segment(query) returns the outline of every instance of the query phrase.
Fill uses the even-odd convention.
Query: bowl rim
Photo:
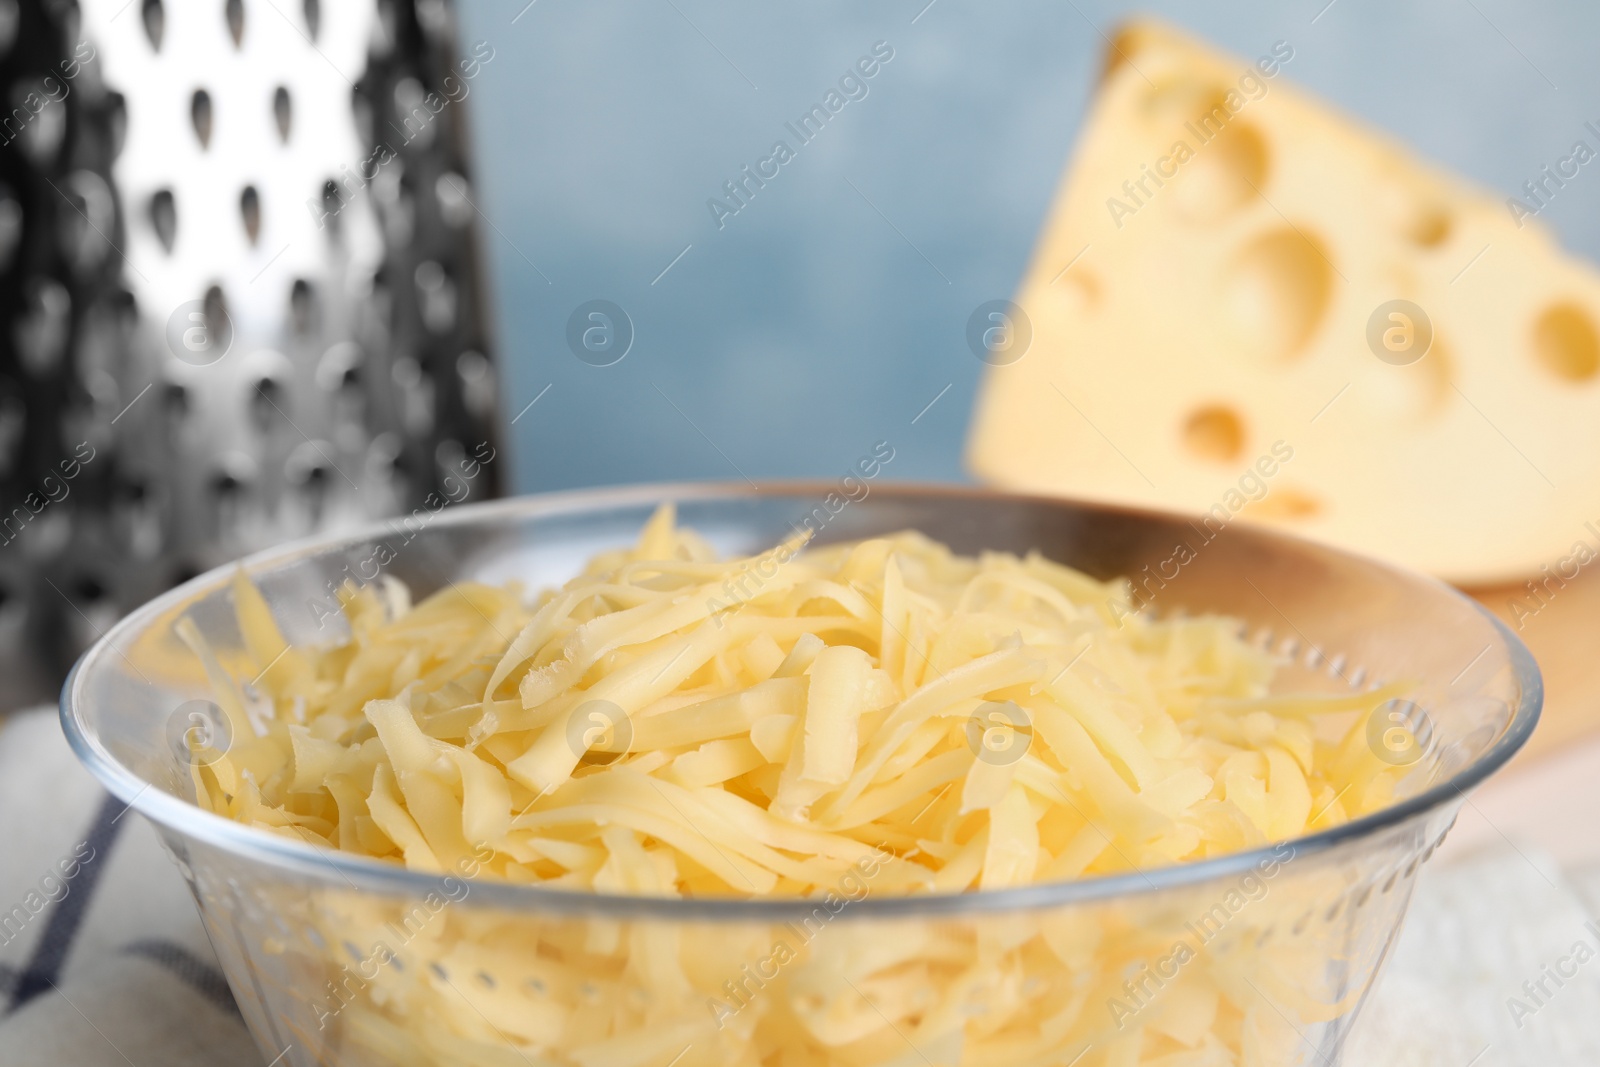
[[[416,900],[443,889],[458,893],[462,880],[471,888],[458,901],[485,907],[669,920],[784,922],[811,916],[823,897],[667,897],[584,892],[488,878],[463,878],[414,870],[396,863],[285,838],[205,810],[135,774],[89,734],[79,714],[85,675],[103,657],[122,654],[118,642],[197,594],[226,584],[240,565],[252,573],[369,540],[391,531],[382,520],[333,536],[314,536],[275,546],[208,570],[140,606],[112,626],[75,662],[60,692],[59,718],[73,752],[108,791],[161,827],[240,857],[319,882],[344,881],[351,889]],[[951,893],[874,895],[870,891],[830,918],[918,918],[1041,909],[1140,896],[1201,885],[1319,854],[1405,826],[1457,801],[1502,766],[1524,745],[1541,716],[1543,679],[1531,652],[1501,620],[1465,594],[1430,576],[1277,529],[1248,524],[1238,532],[1388,572],[1470,606],[1486,619],[1502,640],[1521,696],[1497,741],[1451,777],[1403,801],[1327,830],[1217,857],[1149,869],[1008,888]],[[760,487],[734,482],[660,482],[550,492],[444,506],[434,513],[429,525],[463,525],[515,515],[530,518],[722,498],[820,497],[838,488],[831,481],[769,479]],[[904,498],[950,497],[977,502],[996,499],[1171,522],[1195,518],[1182,512],[958,484],[875,482],[870,494]]]

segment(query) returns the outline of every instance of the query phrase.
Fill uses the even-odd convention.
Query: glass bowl
[[[195,579],[127,616],[81,659],[62,692],[61,718],[75,751],[109,790],[150,818],[187,881],[242,1012],[266,1060],[291,1067],[462,1064],[502,1067],[690,1067],[761,1064],[788,1067],[1068,1067],[1336,1064],[1400,928],[1418,870],[1450,828],[1468,791],[1522,746],[1538,720],[1542,683],[1527,649],[1488,613],[1439,582],[1263,529],[1150,512],[968,489],[875,485],[851,478],[840,484],[654,486],[559,494],[421,512],[381,529],[264,552],[245,562],[291,643],[325,643],[343,619],[326,617],[332,587],[394,574],[421,595],[456,580],[521,578],[536,588],[566,581],[595,550],[629,544],[659,501],[677,500],[680,518],[729,554],[759,551],[806,524],[826,543],[914,527],[962,552],[1035,550],[1100,577],[1131,575],[1152,611],[1226,613],[1283,660],[1278,688],[1335,693],[1392,679],[1415,680],[1414,703],[1369,723],[1374,751],[1407,768],[1398,803],[1373,815],[1280,845],[1185,865],[998,891],[913,897],[874,893],[868,866],[821,900],[634,899],[472,878],[471,863],[444,878],[297,842],[226,820],[195,807],[182,737],[187,702],[210,695],[203,673],[172,631],[189,614],[223,653],[239,648],[226,567]]]

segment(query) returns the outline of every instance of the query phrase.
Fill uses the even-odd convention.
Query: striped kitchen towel
[[[200,923],[189,891],[147,822],[101,788],[70,753],[53,708],[16,715],[0,725],[0,1067],[207,1067],[263,1063],[241,1020]]]

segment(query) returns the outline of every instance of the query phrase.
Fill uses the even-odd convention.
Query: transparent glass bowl
[[[1408,768],[1399,804],[1369,817],[1283,845],[1183,866],[1010,890],[923,897],[876,895],[865,870],[826,900],[661,900],[576,893],[467,877],[435,877],[265,834],[194,807],[185,757],[170,741],[185,702],[210,695],[201,671],[172,630],[189,613],[221,650],[239,647],[225,568],[200,577],[131,614],[82,658],[62,692],[62,723],[77,753],[109,789],[151,819],[187,880],[244,1016],[266,1059],[283,1065],[572,1065],[576,1067],[1081,1065],[1335,1064],[1397,934],[1419,868],[1450,828],[1467,791],[1503,764],[1531,734],[1542,702],[1539,674],[1527,650],[1484,610],[1438,582],[1285,536],[1233,524],[1219,531],[1182,517],[973,490],[878,486],[854,501],[840,484],[787,484],[754,491],[742,486],[655,486],[553,495],[427,512],[366,534],[272,550],[245,562],[293,643],[326,642],[328,590],[349,576],[372,579],[380,542],[395,556],[383,569],[425,594],[453,580],[522,578],[535,587],[563,582],[596,550],[630,543],[659,500],[676,499],[682,519],[727,552],[751,552],[778,542],[798,522],[820,527],[823,542],[915,527],[963,552],[1034,549],[1098,576],[1134,575],[1157,610],[1228,613],[1283,658],[1282,690],[1337,692],[1387,679],[1416,680],[1415,751],[1395,745]],[[1374,722],[1373,745],[1390,745],[1394,723]]]

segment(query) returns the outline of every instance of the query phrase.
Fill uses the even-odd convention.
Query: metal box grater
[[[458,50],[452,10],[443,0],[206,0],[0,0],[0,81],[12,113],[0,116],[0,598],[0,708],[49,697],[71,660],[118,614],[192,574],[272,543],[499,493],[503,475],[465,120],[473,80],[494,54],[487,44]]]

